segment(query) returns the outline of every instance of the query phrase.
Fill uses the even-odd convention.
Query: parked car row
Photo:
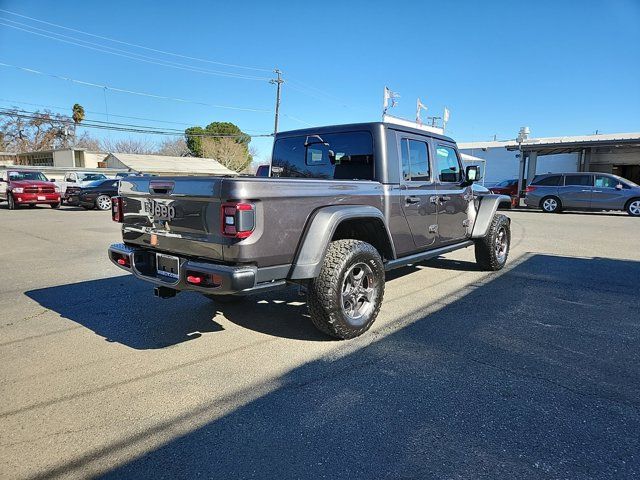
[[[116,178],[109,178],[104,174],[92,172],[71,172],[66,174],[61,182],[57,182],[53,179],[48,179],[42,172],[7,169],[2,171],[0,175],[0,201],[6,201],[10,210],[25,205],[32,207],[41,204],[49,205],[53,208],[59,208],[63,202],[69,205],[82,207],[88,209],[111,210],[111,197],[116,196],[120,179],[129,176],[138,174],[128,173],[119,173]]]

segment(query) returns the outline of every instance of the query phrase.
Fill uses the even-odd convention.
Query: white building
[[[579,136],[537,138],[525,138],[520,145],[516,140],[461,143],[457,144],[461,152],[486,160],[486,178],[488,185],[506,179],[521,178],[523,186],[529,183],[536,174],[555,172],[592,171],[611,173],[627,178],[640,184],[640,133],[616,133]]]
[[[91,151],[84,149],[66,148],[64,149],[58,149],[15,154],[16,159],[15,164],[20,165],[40,167],[72,168],[99,168],[100,164],[108,154],[104,152]]]
[[[139,173],[145,173],[159,175],[237,175],[237,173],[225,167],[215,160],[210,158],[190,157],[180,157],[156,155],[136,154],[109,153],[105,160],[103,166],[112,169],[122,169]]]

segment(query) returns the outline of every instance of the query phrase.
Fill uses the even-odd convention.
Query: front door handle
[[[406,204],[415,204],[420,203],[420,198],[416,196],[406,196],[405,199]]]
[[[600,190],[592,190],[593,193],[602,193],[602,191]]]
[[[445,202],[451,199],[451,197],[449,196],[441,196],[440,199],[441,203]]]
[[[581,192],[590,192],[593,190],[588,189],[585,189],[581,190]]]

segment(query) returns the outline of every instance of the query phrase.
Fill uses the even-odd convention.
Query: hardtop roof
[[[380,122],[366,122],[364,123],[359,123],[332,125],[322,126],[279,132],[276,136],[276,138],[328,133],[343,131],[349,131],[364,130],[371,131],[381,126],[384,128],[401,131],[421,136],[425,136],[453,143],[456,143],[452,138],[432,132],[392,123]]]

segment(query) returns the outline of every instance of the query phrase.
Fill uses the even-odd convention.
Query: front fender
[[[383,212],[373,206],[361,205],[342,205],[321,208],[313,217],[303,239],[291,272],[290,279],[303,279],[314,278],[319,275],[327,248],[339,224],[345,220],[356,218],[373,218],[380,219],[386,228]]]
[[[493,194],[491,195],[484,195],[480,197],[480,202],[476,216],[471,236],[471,238],[481,238],[485,236],[499,205],[504,202],[511,204],[510,196]]]

